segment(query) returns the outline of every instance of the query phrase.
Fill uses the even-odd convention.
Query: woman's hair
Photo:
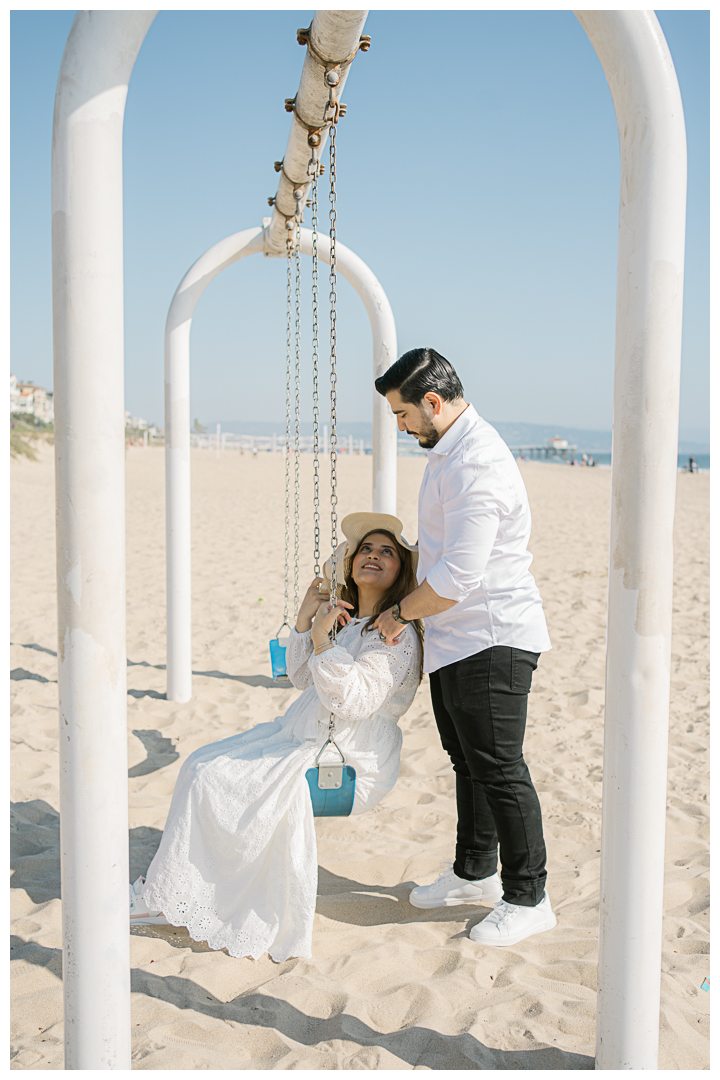
[[[369,632],[376,617],[384,611],[398,603],[417,588],[417,580],[410,551],[397,541],[392,533],[384,529],[370,529],[360,540],[353,551],[347,550],[344,562],[344,582],[338,591],[339,598],[352,605],[356,612],[359,610],[359,594],[358,587],[352,576],[352,565],[358,551],[368,536],[378,534],[389,537],[398,553],[401,565],[400,570],[394,582],[382,597],[378,600],[373,613],[365,623],[361,633]],[[422,673],[424,629],[422,620],[411,620],[417,636],[420,649],[420,669]]]
[[[403,402],[419,406],[428,392],[435,392],[448,403],[462,398],[464,392],[462,384],[455,370],[448,360],[431,348],[416,348],[405,353],[381,376],[375,380],[375,388],[381,395],[386,396],[388,392],[397,390]]]

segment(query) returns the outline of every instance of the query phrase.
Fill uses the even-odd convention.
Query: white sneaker
[[[457,876],[450,865],[431,885],[415,887],[410,894],[409,901],[415,908],[428,909],[461,905],[471,903],[482,903],[488,906],[501,898],[503,890],[497,873],[487,878],[475,881],[470,881]]]
[[[162,912],[149,910],[143,898],[145,881],[144,877],[139,877],[134,884],[129,886],[130,920],[130,925],[169,925],[168,921]]]
[[[501,899],[496,903],[492,912],[472,928],[469,935],[472,941],[485,945],[498,946],[511,946],[532,935],[551,929],[556,926],[557,921],[552,909],[547,891],[545,891],[543,900],[534,907],[522,906],[508,903]]]

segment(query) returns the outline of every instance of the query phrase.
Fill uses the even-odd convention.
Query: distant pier
[[[511,453],[522,459],[548,459],[556,458],[574,463],[576,459],[577,446],[568,444],[567,440],[557,437],[546,441],[543,445],[510,446]]]

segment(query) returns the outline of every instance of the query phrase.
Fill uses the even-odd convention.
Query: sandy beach
[[[317,819],[320,877],[312,959],[242,961],[209,949],[174,927],[136,927],[131,934],[133,1069],[592,1069],[594,1056],[605,628],[610,471],[525,462],[522,467],[533,513],[533,570],[545,603],[553,650],[541,658],[530,699],[526,757],[541,799],[549,859],[548,889],[559,921],[556,929],[502,950],[476,946],[467,933],[488,911],[478,905],[419,912],[406,900],[414,884],[427,884],[454,855],[454,776],[435,729],[426,678],[402,724],[404,743],[400,780],[382,804],[358,819]],[[272,684],[267,643],[282,621],[284,488],[281,455],[193,450],[193,700],[181,706],[165,699],[164,455],[161,449],[127,451],[128,722],[131,880],[145,871],[158,845],[180,764],[192,750],[279,715],[299,692]],[[12,691],[12,1069],[63,1069],[59,852],[53,450],[43,445],[37,461],[12,461],[11,687]],[[700,988],[709,971],[709,758],[709,475],[678,475],[660,1069],[709,1069],[709,995]],[[342,456],[339,471],[339,515],[371,507],[371,458]],[[399,511],[408,539],[416,537],[417,494],[425,459],[399,458]],[[301,596],[312,575],[311,458],[303,458]],[[323,554],[330,553],[327,466],[323,463]]]

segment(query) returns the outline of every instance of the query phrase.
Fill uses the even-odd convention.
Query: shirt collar
[[[471,403],[466,408],[429,452],[442,456],[449,454],[456,445],[478,420],[478,415]]]

